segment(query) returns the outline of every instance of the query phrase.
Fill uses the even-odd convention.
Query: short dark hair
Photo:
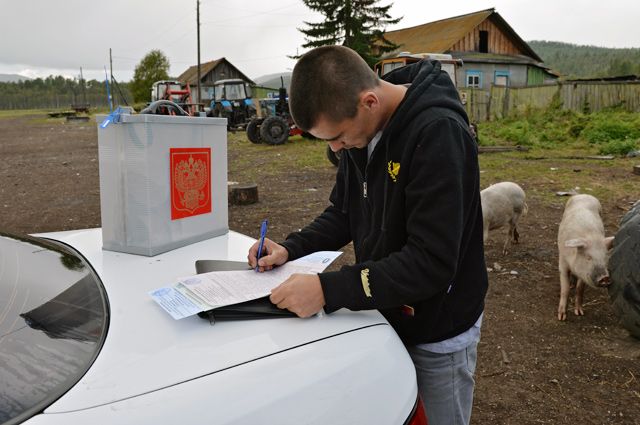
[[[297,126],[304,131],[311,129],[316,123],[321,114],[332,122],[339,122],[345,119],[354,117],[357,113],[357,106],[359,95],[365,90],[374,88],[379,85],[379,79],[364,60],[354,51],[346,47],[333,45],[315,48],[302,56],[294,67],[291,80],[289,98],[290,111],[293,119]]]

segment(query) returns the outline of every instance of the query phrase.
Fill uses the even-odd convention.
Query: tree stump
[[[640,165],[635,165],[633,168],[633,173],[637,175],[640,175]]]
[[[253,183],[241,185],[239,184],[230,186],[229,197],[229,203],[232,205],[247,205],[252,204],[258,202],[258,191],[257,184]]]

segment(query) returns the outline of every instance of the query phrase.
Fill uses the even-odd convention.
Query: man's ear
[[[378,106],[379,104],[379,99],[376,93],[372,91],[366,91],[361,94],[360,98],[360,102],[362,106],[368,109],[372,109]]]

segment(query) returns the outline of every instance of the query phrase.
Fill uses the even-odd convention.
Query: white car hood
[[[321,315],[306,319],[292,318],[210,323],[196,316],[175,320],[157,305],[147,293],[152,290],[173,284],[176,278],[195,274],[195,260],[210,259],[244,261],[249,247],[255,240],[234,232],[152,257],[134,255],[102,250],[101,229],[84,230],[36,235],[64,242],[79,251],[94,268],[102,280],[109,298],[110,318],[108,333],[103,347],[94,363],[79,383],[48,409],[47,413],[68,412],[108,404],[179,384],[316,341],[371,326],[388,326],[387,322],[377,311],[359,312],[340,311],[330,315]]]

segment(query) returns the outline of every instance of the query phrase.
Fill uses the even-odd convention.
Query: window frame
[[[510,71],[496,70],[494,72],[494,77],[493,84],[497,86],[498,86],[497,82],[497,78],[500,77],[506,77],[506,85],[499,85],[499,87],[509,87],[511,82],[510,75]]]
[[[482,88],[483,78],[482,71],[476,70],[466,70],[465,73],[465,87],[472,88]],[[472,84],[470,84],[469,79],[471,77],[477,77],[478,81],[477,86]]]

